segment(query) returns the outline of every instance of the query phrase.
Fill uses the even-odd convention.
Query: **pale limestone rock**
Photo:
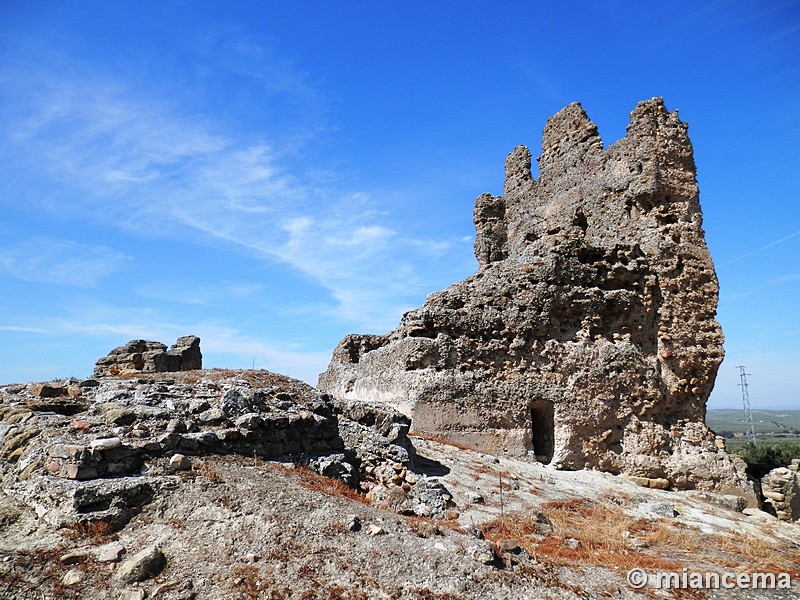
[[[140,551],[122,563],[116,573],[116,577],[120,580],[126,583],[132,583],[142,581],[157,575],[163,570],[166,565],[166,558],[161,550],[156,547],[149,547]]]
[[[126,551],[124,545],[118,541],[114,541],[104,545],[97,549],[96,554],[96,560],[103,563],[110,562],[118,562]]]
[[[84,572],[78,569],[71,569],[66,572],[62,578],[62,584],[66,587],[70,587],[76,585],[84,580],[85,576]]]
[[[169,469],[176,471],[183,471],[191,469],[191,460],[186,456],[182,454],[176,454],[171,457],[169,464]]]

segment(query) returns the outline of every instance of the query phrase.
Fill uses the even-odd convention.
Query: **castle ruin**
[[[704,425],[705,407],[723,356],[723,335],[716,317],[719,285],[704,237],[692,145],[677,112],[669,112],[660,97],[639,103],[631,114],[626,136],[605,149],[596,127],[578,103],[571,104],[546,121],[537,180],[531,174],[531,154],[525,146],[517,146],[506,159],[503,196],[479,195],[474,207],[476,274],[428,297],[422,307],[405,314],[397,328],[387,335],[349,335],[336,347],[328,370],[319,377],[319,389],[339,398],[387,402],[412,418],[413,431],[451,440],[488,453],[531,456],[562,469],[591,468],[638,477],[656,487],[742,490],[748,486],[742,461],[725,453],[724,442]]]

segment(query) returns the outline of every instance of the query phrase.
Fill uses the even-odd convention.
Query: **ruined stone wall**
[[[669,487],[746,488],[743,463],[724,452],[724,443],[704,426],[705,405],[723,355],[721,328],[715,319],[719,287],[704,238],[692,150],[685,124],[657,98],[639,103],[632,114],[625,138],[606,148],[580,104],[571,104],[546,121],[538,181],[532,175],[529,149],[520,145],[507,157],[504,196],[480,195],[475,204],[477,274],[444,290],[430,295],[422,307],[405,314],[397,328],[386,336],[348,336],[341,342],[319,384],[321,390],[341,398],[384,401],[412,417],[413,430],[455,440],[486,452],[530,453],[563,469],[594,468],[668,482]]]
[[[106,356],[98,360],[93,373],[93,377],[102,377],[133,374],[138,373],[154,373],[196,370],[202,369],[202,356],[199,337],[190,335],[179,337],[174,345],[168,349],[166,345],[159,342],[143,340],[131,340],[124,345],[113,350]]]
[[[762,495],[765,499],[765,503],[771,507],[778,519],[789,522],[800,521],[800,459],[794,459],[788,467],[779,467],[772,470],[761,480]]]
[[[265,371],[225,371],[211,370],[168,374],[150,373],[135,377],[74,380],[44,384],[0,386],[0,482],[4,493],[35,509],[39,516],[55,526],[101,520],[120,527],[163,489],[172,489],[182,481],[174,472],[193,469],[207,455],[236,454],[254,462],[256,458],[298,463],[326,476],[335,477],[358,489],[402,497],[404,510],[424,517],[442,513],[447,505],[447,489],[413,468],[414,449],[407,436],[410,419],[391,408],[363,403],[352,406],[320,394],[305,383]]]

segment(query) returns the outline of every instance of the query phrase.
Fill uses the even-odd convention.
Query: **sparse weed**
[[[346,525],[340,522],[334,522],[326,525],[322,528],[322,534],[328,537],[335,537],[336,535],[345,534],[349,533],[350,531]]]
[[[458,533],[463,533],[465,529],[454,519],[433,519],[428,517],[416,516],[406,516],[405,519],[411,529],[415,534],[419,534],[421,531],[445,528]]]
[[[480,526],[486,539],[494,543],[504,540],[513,540],[537,559],[563,564],[581,563],[628,568],[635,566],[643,568],[676,569],[679,565],[656,556],[650,556],[627,548],[624,533],[636,520],[618,507],[595,503],[580,498],[563,502],[550,502],[543,505],[542,512],[550,521],[553,531],[547,534],[535,512],[527,514],[513,513]],[[579,544],[576,548],[564,545],[567,538],[578,540]]]
[[[114,528],[108,521],[96,520],[98,521],[80,521],[75,523],[64,532],[66,537],[73,539],[87,540],[94,544],[99,544],[104,542],[112,535]]]
[[[244,597],[256,600],[263,597],[262,592],[266,591],[265,583],[261,580],[258,568],[251,566],[237,566],[234,570],[234,576],[233,583],[238,592]],[[276,597],[280,598],[284,598],[288,596],[284,595]]]
[[[408,591],[415,600],[464,600],[463,597],[448,593],[436,593],[427,588],[418,587]]]
[[[800,577],[800,551],[786,551],[763,539],[741,533],[715,536],[714,544],[719,550],[736,556],[741,559],[740,563],[747,566],[748,571],[775,572],[789,572],[794,579]]]
[[[191,467],[195,470],[201,475],[205,477],[213,483],[219,483],[223,480],[221,474],[204,463],[199,464]]]
[[[730,535],[703,536],[694,528],[678,523],[639,519],[627,513],[617,505],[580,499],[573,499],[561,502],[556,501],[542,504],[542,512],[551,522],[552,532],[545,535],[535,513],[526,514],[514,513],[485,523],[480,527],[486,539],[494,543],[505,539],[514,541],[538,559],[558,564],[581,563],[623,568],[637,568],[677,571],[690,564],[723,564],[734,569],[744,566],[749,570],[769,572],[787,572],[800,576],[800,552],[790,550],[776,543],[738,533]],[[646,544],[641,550],[628,547],[628,538],[632,536]],[[567,538],[578,540],[577,548],[565,544]]]

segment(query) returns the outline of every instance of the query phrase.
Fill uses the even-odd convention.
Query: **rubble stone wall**
[[[132,340],[120,347],[114,349],[106,356],[98,360],[93,373],[94,378],[140,373],[154,373],[196,370],[202,369],[202,354],[200,348],[200,337],[191,335],[179,337],[174,345],[168,349],[166,345],[159,342],[143,340]]]

